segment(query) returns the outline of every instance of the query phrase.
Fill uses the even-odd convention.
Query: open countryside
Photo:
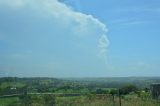
[[[138,77],[104,78],[66,78],[62,79],[50,78],[23,78],[9,77],[7,78],[0,78],[0,106],[65,106],[119,106],[160,106],[160,93],[159,88],[157,91],[158,95],[154,98],[152,94],[151,88],[151,84],[160,82],[160,78],[158,77]]]
[[[160,106],[160,0],[0,0],[0,106]]]

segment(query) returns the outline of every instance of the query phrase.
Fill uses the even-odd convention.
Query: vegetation
[[[87,79],[89,78],[79,79],[65,79],[45,78],[0,78],[0,106],[119,106],[119,100],[121,99],[122,106],[160,106],[160,104],[158,100],[153,100],[150,95],[149,89],[149,85],[156,82],[156,83],[160,82],[160,78],[136,78],[136,80],[132,80],[135,78],[127,78],[126,77],[127,81],[122,78],[97,78],[99,79],[95,78]],[[18,94],[19,95],[14,95],[14,94]],[[137,84],[141,84],[140,86]]]
[[[16,97],[10,98],[6,98],[0,99],[0,106],[113,106],[112,96],[110,95],[95,95],[91,94],[93,95],[78,96],[62,97],[56,97],[52,95],[30,95],[29,99],[26,102],[21,99]],[[160,106],[160,104],[157,102],[153,100],[144,99],[140,98],[138,98],[134,95],[127,95],[123,97],[122,102],[122,106]],[[117,106],[119,105],[119,101],[117,96],[116,95],[114,102],[115,106]]]

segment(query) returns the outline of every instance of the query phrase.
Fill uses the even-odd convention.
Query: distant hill
[[[46,78],[48,77],[42,78],[39,77],[35,78],[24,78],[10,77],[6,77],[4,78],[0,78],[0,89],[10,88],[15,86],[20,88],[25,87],[27,87],[28,90],[38,89],[42,91],[47,89],[57,89],[66,87],[66,86],[70,88],[76,88],[81,86],[88,88],[119,88],[125,85],[129,84],[133,84],[140,88],[145,88],[145,87],[149,88],[150,84],[156,83],[160,83],[160,77],[115,77],[103,78],[105,77],[99,78]]]
[[[112,88],[117,87],[115,88],[123,86],[127,84],[134,84],[139,87],[148,87],[151,85],[149,84],[156,83],[160,83],[160,77],[101,77],[97,78],[65,78],[64,80],[72,81],[76,81],[81,83],[85,83],[85,84],[94,86],[94,84],[97,86],[103,87],[102,86],[106,87],[110,87]]]

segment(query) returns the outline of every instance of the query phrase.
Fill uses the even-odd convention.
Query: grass
[[[112,106],[112,101],[111,103],[109,99],[109,101],[105,98],[107,100],[102,99],[104,98],[93,97],[82,96],[78,97],[61,97],[57,99],[57,106],[106,106],[107,103],[107,106]]]
[[[100,96],[94,95],[79,96],[75,97],[51,97],[51,95],[46,95],[50,98],[49,99],[48,103],[49,102],[53,100],[56,105],[57,106],[113,106],[113,101],[111,96],[104,96],[98,95]],[[156,101],[149,99],[151,100],[146,100],[139,98],[133,98],[127,99],[123,98],[122,101],[122,106],[160,106],[160,103],[159,103]],[[31,98],[31,105],[29,106],[46,106],[45,96],[43,95],[32,95]],[[11,98],[6,98],[0,99],[0,106],[20,106],[22,105],[18,105],[18,101],[20,104],[20,101],[18,97],[13,97]],[[119,106],[119,101],[118,97],[115,97],[115,106]],[[14,104],[16,105],[11,105]]]
[[[10,98],[0,98],[0,106],[13,106],[13,104],[18,104],[19,100],[19,98],[17,97],[12,97]]]
[[[157,102],[152,100],[142,100],[139,98],[135,99],[133,99],[126,101],[127,100],[123,101],[125,100],[122,101],[123,105],[121,106],[160,106],[160,103]]]
[[[8,87],[14,87],[15,86],[20,88],[25,86],[25,84],[24,83],[16,82],[15,83],[11,82],[3,82],[2,84],[1,82],[0,88],[3,89],[7,88]]]

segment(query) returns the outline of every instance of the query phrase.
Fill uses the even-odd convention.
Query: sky
[[[66,77],[117,77],[140,76],[160,76],[160,28],[160,1],[158,0],[105,0],[31,0],[8,0],[0,0],[0,77],[5,77],[9,76],[16,77],[55,77],[59,78]]]

